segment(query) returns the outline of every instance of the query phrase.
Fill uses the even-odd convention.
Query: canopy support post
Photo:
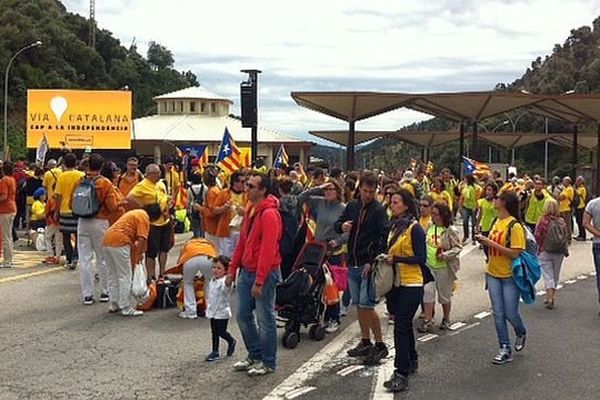
[[[478,122],[474,121],[472,125],[471,148],[471,157],[474,161],[479,159],[478,148]]]
[[[460,125],[459,147],[458,166],[457,176],[461,179],[462,179],[462,166],[463,162],[462,158],[464,155],[464,131],[465,129],[464,122],[461,122]]]
[[[349,131],[347,148],[346,167],[347,172],[354,170],[355,146],[355,121],[349,121]]]
[[[573,182],[574,182],[577,172],[578,143],[578,126],[576,123],[573,127],[573,142],[572,163],[572,176]]]

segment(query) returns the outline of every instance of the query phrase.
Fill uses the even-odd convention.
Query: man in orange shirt
[[[12,228],[17,209],[16,204],[16,181],[13,177],[13,166],[11,162],[5,161],[2,166],[2,172],[0,182],[0,227],[2,234],[3,260],[2,267],[7,268],[12,267],[13,253],[13,245]]]
[[[160,205],[156,203],[147,205],[142,209],[136,209],[126,213],[118,219],[116,223],[107,230],[102,241],[108,273],[109,292],[110,300],[108,311],[112,313],[121,310],[122,316],[138,316],[144,313],[135,309],[135,304],[131,304],[132,262],[135,264],[141,261],[146,248],[150,227],[150,223],[159,219],[162,214]]]
[[[132,189],[136,185],[143,180],[143,175],[138,169],[139,160],[135,157],[131,157],[127,159],[127,170],[118,177],[116,185],[119,190],[124,197],[126,197]]]
[[[101,242],[109,226],[109,216],[118,210],[119,203],[115,188],[110,180],[99,174],[104,162],[102,155],[92,153],[89,158],[89,171],[85,179],[89,179],[93,182],[100,208],[97,214],[90,218],[79,218],[77,231],[78,237],[78,249],[80,269],[80,280],[84,304],[89,305],[94,304],[94,275],[92,271],[92,262],[94,253],[96,260],[96,267],[99,277],[101,289],[100,302],[109,302],[107,270],[104,258],[104,253]]]

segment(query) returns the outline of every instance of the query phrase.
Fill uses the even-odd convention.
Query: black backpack
[[[276,304],[280,306],[293,305],[300,299],[308,293],[312,284],[312,279],[309,273],[304,269],[300,269],[292,272],[285,281],[276,287]]]

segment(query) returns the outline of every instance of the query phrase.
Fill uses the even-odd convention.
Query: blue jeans
[[[598,300],[600,304],[600,243],[594,243],[593,246],[593,257],[596,273],[596,280],[598,295],[599,296]]]
[[[475,210],[473,209],[464,208],[462,209],[463,223],[463,239],[466,240],[469,238],[469,218],[471,222],[471,226],[472,238],[474,238],[475,234],[475,229],[476,225],[475,220]]]
[[[520,293],[512,277],[508,278],[496,278],[486,274],[486,280],[493,311],[497,335],[500,346],[506,346],[510,347],[510,340],[508,331],[507,320],[510,322],[514,329],[516,335],[522,335],[526,333],[526,329],[523,323],[518,309]]]
[[[348,287],[350,292],[353,306],[354,304],[361,308],[370,309],[374,309],[377,302],[375,298],[375,292],[372,281],[369,276],[363,277],[364,266],[348,266]]]
[[[270,273],[263,284],[261,297],[254,299],[251,294],[251,289],[255,282],[256,274],[241,267],[237,283],[237,294],[238,300],[236,318],[245,345],[251,359],[260,360],[269,367],[275,369],[276,365],[277,341],[277,334],[275,304],[275,288],[281,281],[281,274],[279,269]]]

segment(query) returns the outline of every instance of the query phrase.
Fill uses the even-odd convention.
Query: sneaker
[[[369,355],[371,351],[371,348],[374,347],[373,344],[369,342],[367,343],[361,340],[359,344],[355,347],[347,351],[347,355],[351,357],[360,357]]]
[[[143,315],[144,313],[143,311],[134,309],[135,308],[128,307],[130,308],[124,309],[120,313],[124,316],[132,317],[139,316]]]
[[[247,374],[250,376],[263,376],[274,372],[274,369],[268,366],[261,362],[259,362],[249,369],[248,368]]]
[[[210,362],[215,361],[220,359],[220,355],[219,352],[212,351],[205,359],[205,361]]]
[[[515,341],[515,346],[514,344],[515,351],[522,351],[525,345],[526,339],[526,334],[520,334],[522,335],[517,335]]]
[[[227,357],[231,357],[234,354],[237,342],[234,338],[233,341],[228,344],[227,353]]]
[[[364,356],[363,359],[364,364],[369,365],[375,365],[379,364],[381,360],[386,358],[390,354],[385,344],[381,343],[371,347],[368,355]]]
[[[111,302],[109,303],[108,312],[110,313],[114,313],[120,310],[117,303],[115,302]]]
[[[449,320],[445,319],[443,319],[439,327],[440,330],[450,330],[450,328],[451,324]]]
[[[88,296],[84,297],[84,302],[83,300],[84,305],[90,305],[94,304],[95,300],[94,300],[93,296]]]
[[[512,353],[509,347],[506,346],[502,346],[499,351],[497,355],[494,357],[492,361],[494,364],[501,365],[512,361]]]
[[[73,262],[68,262],[65,264],[65,268],[69,270],[73,270],[76,269],[76,264]]]
[[[195,315],[187,314],[187,313],[183,311],[178,314],[180,318],[187,319],[196,319],[197,317],[197,315]]]
[[[433,330],[433,321],[424,319],[419,321],[421,322],[417,324],[417,328],[418,332],[423,333],[431,333]]]
[[[263,364],[258,360],[254,360],[249,357],[244,360],[238,361],[238,362],[234,364],[234,370],[239,371],[247,371],[257,364],[259,363]]]
[[[328,333],[334,333],[339,330],[340,324],[339,322],[335,321],[329,321],[327,324],[326,328],[325,326],[325,332]]]
[[[102,303],[104,303],[109,302],[110,298],[108,293],[101,293],[99,301]]]
[[[343,317],[347,315],[349,311],[349,306],[344,306],[343,304],[341,305],[340,306],[340,316]]]
[[[399,372],[394,372],[388,381],[385,381],[383,384],[384,387],[392,392],[400,392],[405,391],[408,387],[408,379],[404,376],[398,373]]]

